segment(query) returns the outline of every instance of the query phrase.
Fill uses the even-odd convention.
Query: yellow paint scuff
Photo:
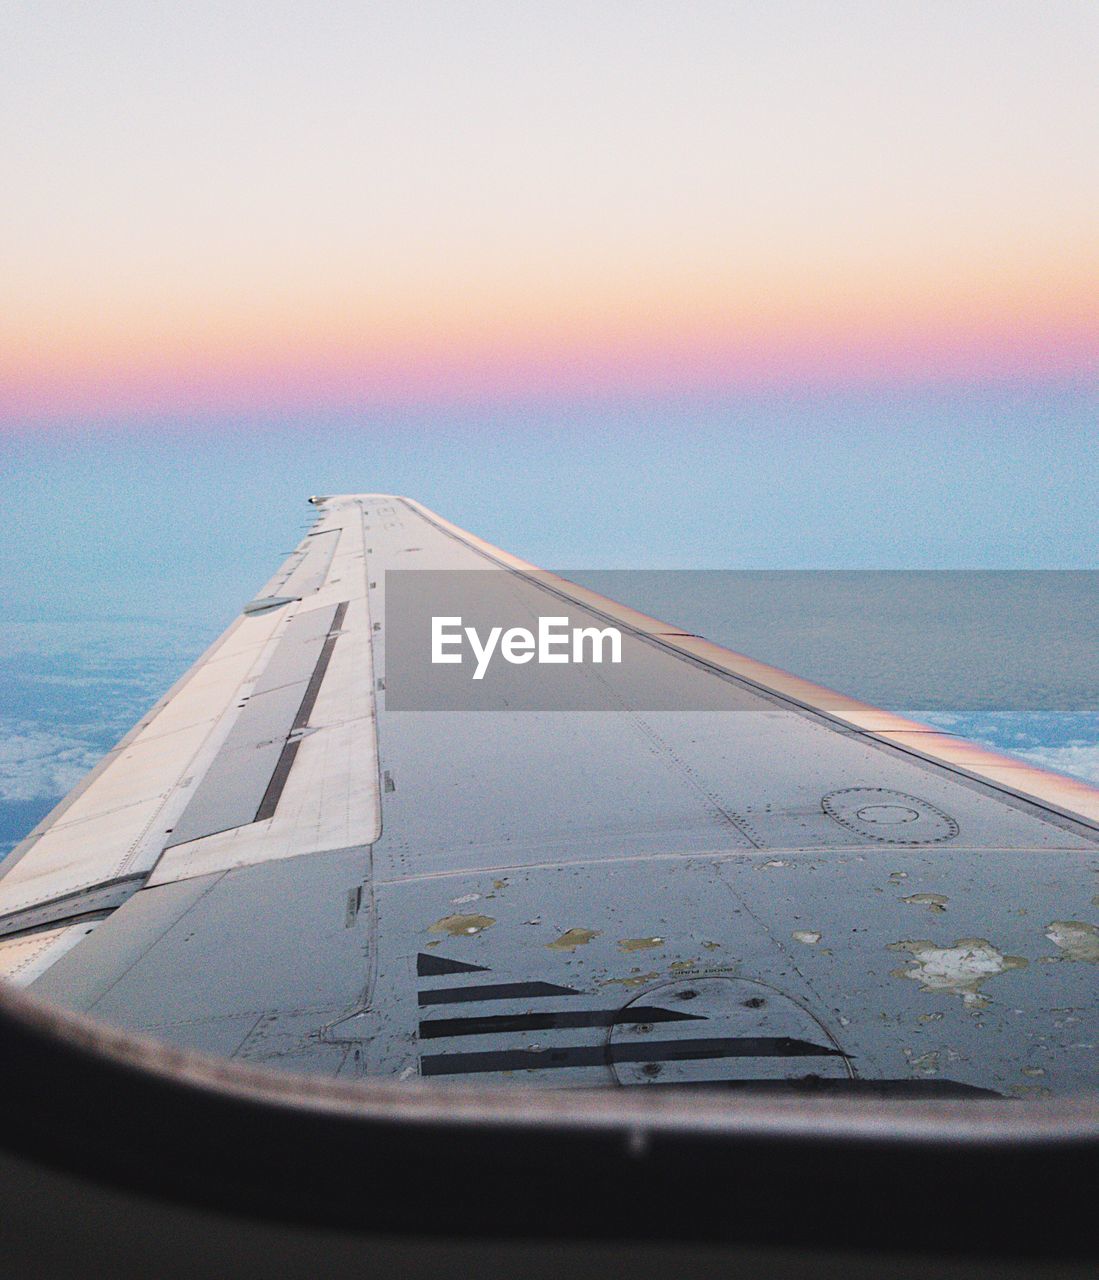
[[[571,928],[554,941],[545,945],[547,949],[562,952],[573,953],[577,947],[587,945],[591,940],[600,935],[600,931],[596,931],[582,928]]]
[[[648,982],[658,979],[660,976],[657,972],[646,973],[635,976],[602,980],[598,985],[622,985],[626,987],[633,987],[643,985]]]
[[[918,893],[903,897],[901,901],[913,905],[926,905],[930,911],[941,914],[945,912],[949,898],[945,895],[934,893]]]
[[[429,927],[429,932],[436,933],[445,933],[453,937],[476,935],[496,923],[494,918],[478,914],[471,915],[453,914],[441,918]]]
[[[1055,943],[1062,952],[1061,958],[1076,962],[1099,963],[1099,928],[1087,922],[1069,920],[1067,921],[1054,921],[1047,927],[1045,936]]]

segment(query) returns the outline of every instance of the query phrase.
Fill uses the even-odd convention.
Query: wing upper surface
[[[1089,878],[1099,845],[1099,791],[946,736],[734,653],[533,568],[410,501],[383,494],[320,499],[318,524],[218,643],[78,791],[13,856],[0,883],[0,967],[53,999],[194,1047],[308,1071],[531,1080],[552,1085],[813,1079],[935,1082],[947,1062],[958,1086],[1007,1092],[1058,1008],[1086,1006]],[[584,618],[621,625],[632,663],[591,678],[584,710],[511,711],[506,703],[467,715],[387,710],[386,570],[494,570],[494,588],[533,618],[567,603]],[[1066,1050],[1055,1063],[1065,1088],[1086,1076],[1085,1059]],[[644,692],[655,686],[676,691],[667,710],[647,710]],[[673,1022],[652,1050],[634,1042],[652,1022]],[[703,1010],[693,1022],[673,1013],[683,992]],[[985,985],[1011,991],[1011,1006],[989,998]],[[943,1022],[951,1036],[918,1051]],[[469,573],[469,592],[484,591],[484,573]]]

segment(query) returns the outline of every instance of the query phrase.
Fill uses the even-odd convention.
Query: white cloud
[[[1065,746],[1036,747],[1016,750],[1011,753],[1019,756],[1043,768],[1076,777],[1099,785],[1099,745],[1086,745],[1074,744]]]
[[[22,802],[63,796],[91,769],[103,753],[95,744],[73,736],[35,729],[30,726],[0,721],[0,802]]]

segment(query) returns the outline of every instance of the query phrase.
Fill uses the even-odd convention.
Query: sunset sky
[[[41,543],[6,534],[26,608],[88,574],[89,537],[122,559],[135,548],[105,526],[140,474],[142,514],[161,561],[192,574],[188,537],[208,553],[214,531],[201,513],[188,523],[178,504],[235,502],[280,542],[287,504],[315,488],[402,488],[525,553],[560,563],[873,564],[1094,564],[1087,514],[1097,477],[1093,446],[1099,286],[1099,8],[1086,0],[895,3],[405,0],[400,3],[16,2],[0,12],[4,197],[0,204],[0,430],[10,476],[58,494],[44,586]],[[137,599],[153,579],[134,568]],[[172,561],[161,515],[171,508]],[[241,573],[254,563],[244,534]]]

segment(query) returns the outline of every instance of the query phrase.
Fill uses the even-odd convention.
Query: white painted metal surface
[[[0,927],[9,931],[9,972],[18,981],[32,929],[59,928],[93,912],[110,914],[50,967],[33,969],[36,992],[182,1044],[303,1071],[538,1084],[556,1087],[664,1083],[880,1085],[882,1089],[1070,1092],[1095,1080],[1093,872],[1099,864],[1099,793],[821,688],[541,573],[403,498],[355,495],[320,500],[318,526],[257,597],[283,600],[243,618],[81,791],[23,847],[0,882]],[[630,667],[583,671],[588,711],[404,712],[386,708],[385,570],[412,567],[498,572],[507,592],[534,618],[568,600],[588,617],[621,625]],[[258,688],[286,689],[283,672],[309,688],[296,722],[266,754],[277,759],[264,809],[238,825],[172,845],[172,830],[197,786],[226,765],[222,747]],[[338,605],[344,610],[309,678],[285,645],[305,612]],[[695,981],[707,1027],[672,1016],[680,979]],[[676,1026],[656,1038],[665,1059],[639,1048],[638,1007]],[[755,983],[776,993],[766,1015],[742,1004]],[[676,691],[668,710],[645,710],[653,686]]]
[[[362,527],[357,505],[331,513],[303,542],[262,594],[272,596],[285,589],[303,594],[278,608],[238,618],[206,655],[75,793],[11,854],[0,877],[0,929],[6,932],[31,922],[27,912],[78,899],[128,877],[134,889],[159,862],[178,822],[258,689],[269,687],[266,674],[286,661],[281,645],[298,616],[346,602],[345,633],[336,646],[310,723],[311,735],[302,742],[285,802],[273,818],[244,830],[178,845],[168,869],[158,868],[160,879],[246,863],[372,841],[378,825],[377,775]]]

